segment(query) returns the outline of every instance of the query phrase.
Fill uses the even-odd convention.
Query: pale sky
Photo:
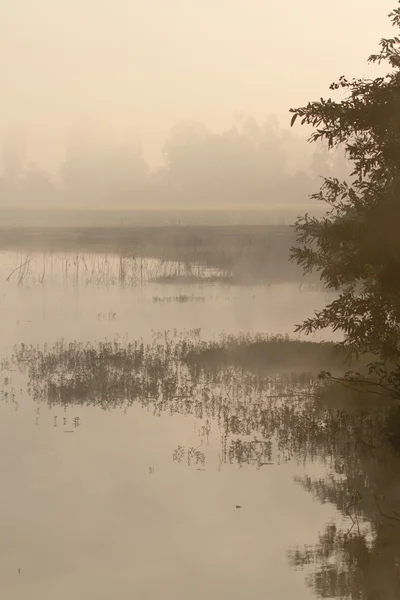
[[[380,38],[394,33],[387,15],[396,5],[396,0],[288,0],[284,3],[280,0],[0,0],[0,67],[1,79],[0,144],[6,132],[19,127],[26,132],[29,158],[49,169],[59,164],[69,132],[87,124],[120,139],[134,131],[141,136],[146,160],[153,166],[160,162],[162,147],[170,129],[177,123],[188,120],[202,121],[215,132],[231,126],[237,113],[252,115],[262,123],[271,114],[278,114],[282,126],[289,125],[288,109],[329,94],[328,85],[340,75],[361,76],[369,74],[366,58],[377,50]]]

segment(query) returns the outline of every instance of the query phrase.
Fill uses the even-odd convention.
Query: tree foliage
[[[350,181],[340,181],[335,177],[323,178],[321,189],[310,197],[328,204],[328,209],[321,219],[307,215],[298,218],[294,225],[297,235],[298,246],[291,248],[291,258],[304,268],[305,273],[316,269],[327,288],[338,291],[338,296],[321,311],[297,326],[296,330],[308,333],[328,327],[342,331],[344,335],[342,344],[353,354],[372,352],[380,358],[380,362],[371,365],[371,370],[400,394],[400,39],[396,36],[390,39],[381,39],[379,53],[369,56],[369,63],[385,63],[390,66],[387,75],[371,79],[347,79],[343,76],[329,88],[344,93],[344,99],[338,102],[331,99],[310,102],[305,106],[292,110],[291,126],[298,120],[313,127],[309,142],[327,142],[329,149],[342,146],[353,167]],[[394,26],[400,30],[400,8],[396,8],[389,16]]]

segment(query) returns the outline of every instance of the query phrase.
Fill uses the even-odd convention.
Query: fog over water
[[[293,320],[305,318],[310,302],[323,304],[323,294],[310,288],[301,290],[298,282],[273,285],[238,286],[218,283],[219,271],[191,268],[190,275],[199,278],[196,284],[173,284],[179,265],[146,259],[143,273],[141,262],[125,266],[126,274],[122,280],[118,256],[84,255],[68,254],[31,254],[29,258],[14,251],[0,253],[2,290],[0,308],[3,317],[0,353],[5,361],[2,371],[1,440],[4,456],[13,456],[12,464],[2,460],[1,472],[6,491],[2,498],[2,538],[9,541],[3,545],[0,570],[3,589],[9,598],[21,599],[28,591],[32,598],[50,598],[57,580],[57,598],[67,598],[85,588],[89,597],[106,597],[117,590],[123,597],[130,591],[138,595],[200,598],[228,593],[237,599],[245,593],[256,596],[264,586],[277,590],[283,598],[301,588],[304,599],[313,597],[302,585],[302,574],[287,575],[287,547],[313,538],[312,533],[332,515],[327,507],[318,508],[307,494],[290,482],[305,470],[287,461],[287,451],[266,450],[262,441],[253,467],[238,470],[223,453],[226,441],[212,415],[200,417],[172,405],[155,418],[153,408],[141,406],[141,396],[127,409],[131,391],[114,398],[117,388],[109,389],[90,406],[88,390],[77,405],[73,398],[47,403],[48,384],[79,375],[84,381],[91,375],[78,367],[79,357],[72,358],[76,365],[71,373],[50,375],[37,365],[30,374],[30,358],[9,358],[17,348],[42,348],[49,358],[60,342],[72,352],[106,340],[125,348],[139,340],[151,345],[155,335],[180,336],[189,340],[200,333],[202,340],[218,340],[221,334],[291,333]],[[187,374],[181,373],[174,396],[184,398]],[[173,385],[174,375],[164,372],[159,383]],[[288,515],[283,530],[278,520],[286,503]],[[43,390],[35,392],[37,375],[46,379]],[[324,474],[326,468],[317,461],[311,471]],[[189,386],[198,385],[201,396],[208,384],[193,381]],[[257,460],[275,463],[257,470]],[[233,395],[253,392],[232,388]],[[164,278],[169,274],[172,283],[157,283]],[[279,544],[266,541],[279,537]]]
[[[289,109],[318,98],[345,69],[348,76],[375,73],[379,68],[366,65],[366,58],[389,27],[386,17],[392,3],[355,0],[350,3],[341,1],[333,7],[313,0],[286,5],[256,0],[249,6],[244,0],[191,2],[180,0],[143,2],[126,0],[91,2],[41,0],[40,5],[26,0],[3,0],[0,9],[0,67],[3,74],[2,110],[0,116],[0,137],[2,176],[0,183],[0,206],[97,205],[133,207],[158,206],[264,206],[293,202],[299,205],[314,190],[316,178],[342,162],[306,145],[304,131],[289,131]]]
[[[292,596],[311,600],[320,588],[338,599],[355,584],[363,590],[392,588],[397,580],[396,543],[386,551],[387,574],[382,576],[374,553],[391,530],[380,530],[369,494],[376,478],[376,459],[353,443],[359,439],[372,444],[383,415],[382,408],[336,413],[344,398],[341,390],[322,400],[315,374],[322,368],[338,369],[341,363],[328,346],[303,346],[279,336],[293,335],[293,324],[331,299],[314,282],[295,278],[281,281],[254,279],[253,283],[233,283],[237,267],[228,273],[217,267],[116,254],[35,251],[4,251],[0,253],[0,311],[2,316],[0,405],[1,475],[2,479],[0,573],[3,593],[10,599],[37,598],[68,598],[84,590],[87,597],[106,598],[117,591],[120,596],[183,598],[258,597],[267,589],[283,600]],[[373,582],[356,583],[341,562],[347,557],[346,537],[357,523],[355,539],[371,547],[371,569],[379,570]],[[379,457],[379,486],[389,494],[385,506],[394,506],[390,481],[398,462]],[[353,513],[346,498],[365,485],[365,503]],[[332,578],[338,568],[351,578],[339,586],[325,579],[327,554]],[[350,560],[359,561],[364,548],[350,547]]]
[[[323,287],[319,272],[306,273],[289,257],[296,238],[292,224],[301,213],[320,214],[324,207],[309,195],[318,191],[322,175],[349,180],[351,167],[341,150],[307,143],[308,130],[290,126],[290,109],[331,94],[328,86],[345,72],[347,77],[375,76],[383,70],[365,61],[391,27],[386,16],[394,0],[289,1],[261,0],[4,0],[0,1],[0,71],[2,75],[0,139],[0,598],[7,600],[132,600],[247,600],[270,599],[398,600],[400,596],[400,511],[399,408],[392,398],[358,381],[349,386],[342,376],[351,369],[365,377],[373,357],[369,353],[350,360],[341,346],[341,330],[299,333],[297,326],[335,300],[339,291]]]

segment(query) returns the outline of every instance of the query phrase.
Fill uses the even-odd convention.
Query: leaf
[[[296,112],[292,117],[290,124],[291,128],[293,126],[298,116],[298,115]]]

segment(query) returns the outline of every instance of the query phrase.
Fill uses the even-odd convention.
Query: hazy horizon
[[[0,0],[0,71],[1,75],[0,146],[0,472],[0,589],[5,600],[130,600],[233,600],[400,599],[400,528],[399,487],[400,457],[400,239],[398,235],[400,43],[388,14],[400,29],[400,0],[302,0]],[[389,59],[382,65],[368,63],[368,57],[380,52]]]
[[[271,114],[277,115],[282,128],[289,128],[289,109],[328,94],[328,85],[341,75],[362,76],[374,71],[367,64],[367,57],[377,49],[380,38],[392,31],[387,14],[393,7],[393,0],[336,2],[335,7],[312,0],[302,3],[255,0],[250,5],[243,0],[161,1],[104,0],[101,4],[90,0],[42,0],[39,4],[26,0],[3,0],[0,7],[0,66],[3,77],[2,109],[0,115],[0,148],[9,136],[20,135],[25,140],[28,162],[34,162],[46,171],[55,172],[64,159],[68,140],[77,132],[96,131],[100,139],[109,137],[113,142],[122,143],[137,136],[143,146],[143,157],[152,170],[164,163],[163,148],[171,128],[182,122],[201,122],[216,133],[228,130],[237,119],[249,114],[260,123],[266,122]]]
[[[318,145],[307,144],[308,129],[297,126],[290,130],[290,109],[322,96],[332,96],[329,85],[341,75],[361,77],[378,73],[380,67],[368,65],[367,57],[378,48],[379,39],[392,29],[387,14],[392,7],[392,0],[377,5],[371,1],[337,2],[333,11],[312,0],[300,5],[254,0],[250,10],[244,0],[190,2],[179,0],[145,2],[121,0],[95,2],[42,1],[39,5],[23,0],[4,0],[0,7],[0,65],[4,79],[0,125],[0,208],[66,206],[137,208],[201,208],[271,209],[275,206],[307,206],[310,195],[318,190],[321,175],[346,178],[351,171],[341,152],[329,153]]]

